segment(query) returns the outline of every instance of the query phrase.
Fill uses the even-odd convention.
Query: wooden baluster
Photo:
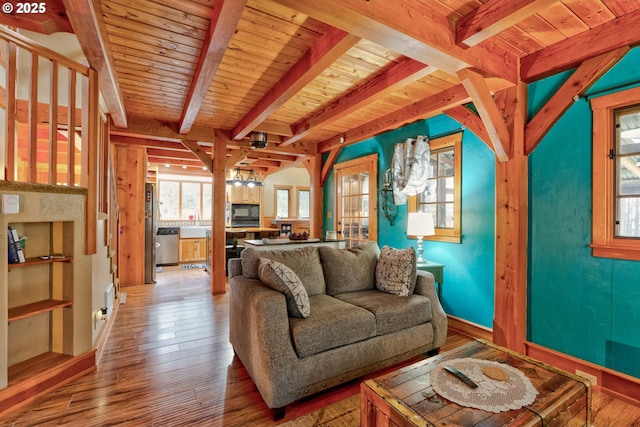
[[[39,55],[32,51],[31,56],[29,93],[28,118],[27,167],[27,182],[38,183],[37,172],[37,148],[38,126],[37,114],[38,110],[38,81]]]
[[[77,75],[75,70],[69,68],[69,80],[68,115],[68,141],[67,164],[67,185],[71,187],[75,186],[75,138],[76,134],[75,130],[76,112],[76,95]]]
[[[5,44],[7,51],[7,69],[6,92],[6,117],[7,123],[5,136],[7,144],[6,148],[5,169],[5,180],[12,181],[16,180],[15,172],[16,138],[16,123],[15,119],[16,111],[16,87],[17,65],[16,44],[11,42],[6,42]]]
[[[59,71],[57,62],[52,61],[51,66],[50,98],[49,107],[49,184],[54,186],[58,182],[57,175],[58,164],[57,160],[58,144],[58,77]]]

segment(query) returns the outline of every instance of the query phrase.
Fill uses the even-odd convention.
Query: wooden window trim
[[[435,235],[431,236],[425,236],[423,240],[437,241],[451,243],[461,243],[461,198],[462,158],[462,133],[457,133],[429,141],[431,151],[439,149],[453,147],[454,153],[454,223],[453,229],[435,227]],[[417,211],[417,201],[418,195],[408,196],[408,212],[413,212]]]
[[[288,205],[287,209],[288,213],[287,217],[284,219],[289,219],[294,218],[290,215],[292,215],[292,194],[293,186],[281,185],[274,185],[274,212],[277,218],[278,209],[277,211],[278,205],[278,197],[277,199],[278,190],[284,190],[288,191],[289,196],[288,197]]]
[[[614,229],[615,193],[615,162],[609,158],[610,150],[615,149],[615,133],[614,110],[640,103],[640,88],[631,89],[599,97],[591,100],[591,106],[593,113],[593,130],[592,165],[593,169],[592,198],[592,255],[598,257],[640,261],[640,239],[616,237]]]
[[[310,217],[304,218],[300,217],[300,193],[303,191],[308,191],[310,197],[310,187],[306,186],[296,186],[296,206],[295,210],[296,214],[296,217],[300,219],[310,219]],[[311,210],[309,205],[309,215],[311,214]]]

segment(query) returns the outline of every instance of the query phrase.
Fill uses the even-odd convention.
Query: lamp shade
[[[435,234],[433,219],[433,214],[426,212],[411,212],[408,214],[407,231],[407,235],[414,236],[431,236]]]

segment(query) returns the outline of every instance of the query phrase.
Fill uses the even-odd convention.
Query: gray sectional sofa
[[[378,290],[376,286],[376,266],[381,252],[376,242],[367,242],[350,249],[339,249],[311,246],[297,249],[260,251],[250,248],[244,249],[240,259],[229,259],[230,325],[230,341],[237,356],[246,368],[268,407],[272,409],[274,418],[283,417],[286,404],[425,352],[436,353],[447,337],[447,319],[436,294],[433,275],[417,270],[414,291],[410,296],[399,296]],[[291,317],[284,294],[264,284],[259,277],[260,257],[284,264],[297,274],[306,291],[310,308],[308,318]]]

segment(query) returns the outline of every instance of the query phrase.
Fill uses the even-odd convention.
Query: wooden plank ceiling
[[[301,163],[305,155],[327,152],[394,128],[447,111],[458,118],[467,114],[459,107],[476,100],[476,105],[491,103],[491,95],[520,81],[529,82],[579,66],[587,59],[640,42],[640,1],[618,0],[255,0],[56,0],[61,3],[91,65],[101,74],[101,89],[111,113],[113,143],[145,145],[151,162],[210,168],[211,145],[219,138],[227,140],[227,155],[231,163],[244,162],[265,173]],[[507,155],[501,148],[505,138],[502,124],[492,123],[492,105],[480,119],[499,159]],[[268,132],[269,144],[266,150],[248,150],[248,135],[255,130]],[[57,14],[62,23],[47,25],[56,31],[65,30],[64,14]]]

